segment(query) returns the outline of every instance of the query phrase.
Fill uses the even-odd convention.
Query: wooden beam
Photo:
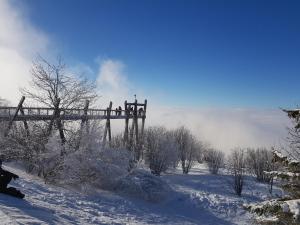
[[[57,127],[59,131],[60,137],[63,145],[64,143],[65,145],[66,140],[63,129],[63,125],[59,117],[56,119],[56,121]]]
[[[137,103],[133,102],[135,103],[127,103],[128,106],[135,106],[136,103],[137,105],[138,106],[144,106],[144,103]]]
[[[127,106],[127,102],[126,100],[124,104],[125,112],[125,117],[126,115],[125,121],[125,125],[124,138],[124,142],[125,146],[126,146],[128,142],[128,138],[129,126],[128,128],[129,124],[129,112]]]
[[[48,136],[51,134],[52,128],[58,113],[60,114],[59,110],[58,112],[60,101],[60,99],[57,99],[57,100],[54,107],[53,116],[52,114],[51,119],[48,129]]]
[[[135,100],[134,113],[134,119],[135,131],[136,145],[138,146],[139,141],[139,137],[138,130],[139,132],[138,127],[138,109],[137,100]]]
[[[24,101],[25,100],[25,96],[22,96],[22,97],[17,107],[14,115],[11,120],[10,120],[7,128],[4,134],[4,136],[7,136],[11,128],[13,122],[17,116],[20,109],[21,108]]]
[[[88,112],[89,104],[89,100],[86,100],[84,110],[84,114],[82,118],[81,125],[81,133],[85,124],[86,129],[86,133],[89,133],[89,129],[88,118]]]
[[[108,122],[108,130],[109,144],[111,144],[111,136],[112,138],[111,131],[111,126],[110,119],[112,106],[112,102],[110,102],[110,104],[108,116],[107,120]]]
[[[24,128],[25,128],[27,137],[29,137],[30,136],[28,124],[26,120],[26,119],[23,120]],[[23,108],[21,106],[20,111],[22,116],[26,116],[25,115]]]
[[[133,146],[133,142],[134,138],[133,140],[134,130],[134,126],[135,128],[134,123],[134,119],[132,119],[132,122],[130,131],[128,145],[128,149],[133,150],[129,148]]]
[[[144,105],[144,109],[143,114],[144,112],[142,119],[141,135],[141,140],[143,143],[144,133],[145,122],[146,116],[147,105],[147,101],[146,99]]]
[[[59,107],[60,100],[59,98],[57,105],[56,103],[55,115],[54,119],[56,122],[57,127],[59,131],[60,137],[63,145],[65,144],[66,140],[63,129],[63,125],[60,118],[61,111]],[[62,152],[61,154],[63,154]]]
[[[34,108],[26,107],[22,107],[25,114],[18,114],[18,116],[14,118],[14,121],[40,121],[53,120],[53,116],[55,113],[55,108],[40,108],[32,107]],[[80,113],[85,109],[78,110],[70,109],[66,109],[60,108],[60,111],[65,113],[60,115],[61,120],[82,120],[84,116]],[[89,120],[102,120],[107,119],[106,110],[100,109],[88,109],[86,119]],[[11,121],[13,117],[12,112],[17,110],[17,107],[0,107],[0,121]],[[114,115],[113,112],[117,110],[111,110],[110,119],[118,119],[133,118],[133,115],[126,115],[126,111],[122,109],[122,115]],[[143,116],[138,114],[138,118],[142,118]],[[52,129],[50,125],[49,127],[50,131]],[[127,110],[129,109],[127,104]],[[105,116],[104,113],[102,113],[105,112]]]
[[[103,144],[105,147],[106,142],[107,132],[109,136],[109,142],[111,142],[111,134],[110,119],[112,104],[112,102],[110,102],[108,109],[107,107],[106,115],[107,113],[106,118],[107,116],[106,123],[104,133],[103,140]]]

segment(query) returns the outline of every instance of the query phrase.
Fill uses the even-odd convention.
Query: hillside
[[[89,190],[87,195],[74,190],[68,190],[64,188],[47,185],[40,179],[12,166],[6,165],[4,168],[20,175],[20,179],[12,182],[12,186],[16,187],[26,194],[25,200],[20,200],[0,193],[0,223],[3,224],[179,224],[212,224],[216,225],[243,224],[247,224],[251,223],[251,215],[242,209],[242,203],[248,203],[257,202],[268,199],[267,185],[256,183],[252,177],[247,177],[245,189],[241,198],[236,196],[230,186],[230,177],[225,174],[221,175],[210,175],[204,165],[200,165],[192,170],[189,175],[182,175],[180,170],[172,171],[162,177],[174,190],[165,201],[153,203],[125,195],[127,194],[118,195],[111,192],[96,190]],[[274,192],[280,195],[281,190],[276,187]]]

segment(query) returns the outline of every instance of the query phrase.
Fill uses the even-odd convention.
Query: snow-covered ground
[[[8,166],[4,168],[16,173],[21,177],[16,181],[12,182],[12,186],[16,187],[26,194],[25,200],[17,199],[0,193],[0,223],[3,224],[173,224],[195,224],[212,225],[247,224],[251,224],[251,214],[243,210],[242,204],[262,201],[269,199],[267,185],[258,183],[251,178],[247,178],[245,188],[241,198],[237,197],[230,186],[230,176],[225,174],[221,175],[210,175],[204,165],[200,165],[193,169],[189,175],[182,175],[179,169],[168,173],[162,176],[174,190],[170,194],[169,198],[158,203],[151,202],[110,192],[97,190],[88,195],[58,187],[47,185],[40,179],[21,170]],[[281,193],[280,189],[275,188],[274,192],[280,195]]]

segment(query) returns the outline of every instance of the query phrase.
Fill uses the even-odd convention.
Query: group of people
[[[122,114],[122,107],[120,106],[116,108],[115,111],[115,115],[117,116],[121,116]],[[142,107],[138,109],[138,116],[143,116],[144,114],[144,110]],[[135,108],[131,107],[129,109],[129,115],[134,115],[134,109]]]
[[[122,108],[120,105],[119,107],[115,109],[115,115],[117,116],[121,116],[122,112]]]

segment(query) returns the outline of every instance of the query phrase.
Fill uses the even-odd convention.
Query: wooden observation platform
[[[139,139],[138,119],[142,119],[142,123],[140,131],[143,136],[146,116],[147,100],[142,103],[138,103],[136,99],[133,103],[124,102],[124,109],[112,109],[112,102],[110,102],[109,107],[105,109],[97,109],[89,108],[89,101],[86,101],[85,107],[81,109],[79,108],[71,108],[67,109],[59,107],[60,99],[57,103],[56,106],[52,108],[42,107],[22,107],[26,97],[23,96],[20,101],[17,107],[0,106],[0,121],[7,121],[8,125],[4,134],[7,136],[14,121],[22,121],[28,135],[29,135],[28,121],[50,121],[49,128],[49,134],[51,131],[55,121],[62,140],[65,143],[65,138],[63,128],[61,121],[81,121],[81,128],[84,124],[88,124],[88,120],[104,120],[106,121],[103,139],[104,145],[108,134],[109,143],[111,140],[111,127],[110,120],[115,119],[121,119],[125,120],[124,142],[127,143],[129,139],[129,120],[132,119],[132,126],[130,132],[131,139],[134,132],[137,143]]]

